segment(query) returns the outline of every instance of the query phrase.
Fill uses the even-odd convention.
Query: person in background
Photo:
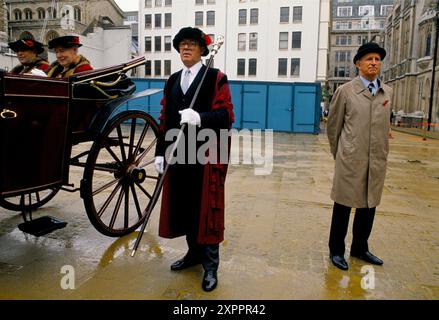
[[[54,50],[57,60],[50,65],[47,75],[54,78],[64,78],[83,71],[93,70],[93,69],[89,61],[83,56],[79,54],[78,50],[82,45],[78,36],[63,36],[61,37],[55,38],[49,41],[49,49]]]
[[[185,163],[170,164],[164,182],[159,227],[159,236],[166,238],[174,238],[186,235],[188,250],[184,257],[171,265],[171,271],[179,271],[202,263],[204,270],[202,285],[204,291],[213,291],[218,284],[217,272],[219,265],[219,244],[224,240],[224,186],[228,164],[216,163],[200,163],[197,149],[190,155],[187,147]],[[182,124],[187,124],[183,141],[185,147],[191,143],[188,133],[188,127],[194,130],[210,129],[215,131],[219,141],[219,130],[224,129],[229,130],[234,120],[230,91],[226,75],[217,69],[208,69],[206,76],[196,100],[193,109],[189,108],[192,100],[206,70],[206,66],[202,65],[201,56],[208,56],[211,39],[198,28],[187,27],[180,30],[173,40],[173,46],[180,55],[183,65],[183,69],[171,75],[165,84],[160,121],[160,134],[156,150],[155,165],[157,171],[162,174],[164,169],[166,150],[174,141],[165,141],[166,132],[173,129],[179,129]],[[197,162],[191,165],[187,159],[192,156]],[[220,148],[220,143],[216,140],[216,145]]]
[[[335,266],[343,270],[348,270],[348,264],[344,257],[345,247],[344,240],[347,232],[351,208],[356,208],[353,226],[353,238],[349,255],[375,265],[382,265],[383,261],[369,251],[368,240],[372,230],[376,208],[380,203],[384,184],[389,148],[391,102],[393,91],[378,78],[380,73],[382,60],[386,57],[386,51],[377,44],[372,42],[360,46],[354,58],[354,63],[359,71],[359,76],[351,81],[341,86],[336,90],[330,105],[327,126],[327,133],[331,152],[335,160],[335,169],[331,197],[334,203],[329,241],[330,259]]]
[[[12,74],[25,74],[41,76],[46,76],[45,72],[49,69],[49,63],[38,55],[44,52],[44,45],[41,43],[32,39],[23,39],[8,43],[9,48],[11,48],[17,55],[20,64],[14,67],[11,71]]]

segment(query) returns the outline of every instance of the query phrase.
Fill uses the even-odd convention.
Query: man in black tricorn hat
[[[44,72],[48,71],[49,63],[38,55],[44,52],[44,48],[43,44],[39,42],[32,39],[23,39],[8,43],[9,48],[16,52],[20,64],[14,67],[11,71],[11,73],[16,74],[30,74],[46,76]]]
[[[392,108],[391,103],[393,91],[378,78],[380,73],[382,60],[386,57],[386,51],[377,44],[370,42],[361,46],[354,58],[354,63],[359,71],[359,76],[351,81],[339,87],[336,91],[331,102],[327,125],[327,132],[331,152],[335,160],[335,170],[331,197],[334,203],[329,241],[330,258],[333,264],[340,269],[347,270],[348,264],[344,257],[345,247],[344,239],[347,233],[351,208],[356,208],[353,226],[353,237],[349,255],[373,265],[382,265],[383,261],[369,251],[368,240],[372,230],[376,206],[380,203],[385,179],[389,141],[390,128],[389,119]]]
[[[219,129],[230,129],[234,119],[229,86],[226,75],[217,69],[208,69],[207,73],[195,102],[193,109],[188,108],[207,68],[201,63],[201,57],[209,54],[208,46],[211,42],[210,37],[197,28],[187,27],[180,30],[173,40],[173,46],[179,53],[184,66],[182,70],[171,75],[165,85],[160,120],[160,135],[156,150],[155,166],[159,173],[163,174],[166,150],[174,142],[165,140],[166,133],[173,129],[179,129],[182,124],[188,124],[184,139],[185,157],[184,163],[171,164],[165,177],[162,196],[159,230],[159,236],[167,238],[175,238],[185,235],[188,246],[188,250],[185,256],[171,265],[171,270],[177,271],[201,264],[205,270],[201,287],[206,291],[213,291],[218,283],[217,273],[219,262],[219,245],[224,239],[224,184],[227,171],[227,163],[211,162],[203,164],[197,156],[199,143],[190,155],[188,145],[194,142],[188,134],[188,130],[212,129],[217,135],[215,145],[220,155]],[[196,162],[188,161],[192,157]],[[206,157],[204,151],[201,156]]]
[[[82,46],[82,45],[78,36],[73,36],[69,35],[52,39],[49,43],[49,49],[53,49],[56,55],[57,60],[50,65],[48,73],[49,77],[57,78],[61,78],[68,77],[74,74],[85,71],[92,70],[90,63],[86,58],[78,53],[78,48]]]

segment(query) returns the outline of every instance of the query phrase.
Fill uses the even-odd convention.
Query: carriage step
[[[19,230],[24,231],[22,232],[28,233],[37,237],[45,235],[54,231],[55,230],[63,228],[67,225],[67,222],[62,221],[50,216],[44,216],[33,220],[27,221],[18,225]]]

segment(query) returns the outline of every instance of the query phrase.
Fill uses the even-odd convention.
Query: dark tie
[[[371,82],[370,84],[369,82],[368,88],[371,94],[374,96],[374,90],[375,86],[373,82]]]

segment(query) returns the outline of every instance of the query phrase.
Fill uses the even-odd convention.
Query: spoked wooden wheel
[[[145,218],[151,199],[159,180],[159,176],[154,167],[154,156],[158,133],[158,125],[152,117],[145,113],[137,111],[126,111],[115,117],[91,147],[84,173],[84,178],[81,185],[84,202],[88,217],[98,231],[108,236],[123,236],[133,231],[140,226]]]
[[[34,192],[28,193],[24,193],[20,195],[12,197],[6,197],[0,196],[0,206],[13,211],[23,211],[34,210],[42,206],[52,199],[59,191],[60,187],[56,187]]]

